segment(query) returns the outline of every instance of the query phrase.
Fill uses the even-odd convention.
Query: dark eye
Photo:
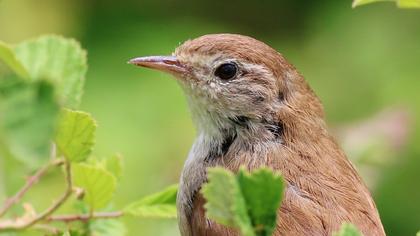
[[[225,63],[223,64],[222,64],[216,69],[214,74],[218,77],[223,80],[228,80],[234,78],[237,73],[237,69],[238,71],[237,65],[234,63]]]

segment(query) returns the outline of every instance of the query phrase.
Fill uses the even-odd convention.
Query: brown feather
[[[278,213],[277,227],[273,235],[329,235],[338,230],[343,221],[354,224],[364,235],[380,236],[385,235],[376,207],[367,188],[353,166],[333,138],[328,134],[324,119],[323,109],[320,101],[300,74],[285,60],[281,54],[265,44],[250,37],[228,34],[208,35],[186,42],[176,50],[175,55],[185,63],[191,63],[188,59],[194,55],[214,55],[223,54],[250,63],[261,65],[270,70],[276,79],[276,86],[260,77],[249,77],[264,87],[270,86],[282,94],[282,104],[275,112],[274,119],[282,123],[283,129],[279,142],[266,140],[261,142],[269,143],[267,148],[262,151],[257,151],[259,143],[233,144],[226,153],[212,158],[208,163],[201,164],[203,168],[213,166],[221,166],[236,172],[240,166],[244,166],[251,170],[261,166],[267,166],[283,175],[287,183],[284,199]],[[186,212],[190,235],[238,235],[237,231],[218,224],[206,218],[203,206],[205,201],[197,189],[193,189],[187,181],[194,181],[185,176],[184,183],[187,190],[196,193],[192,197],[191,212]],[[269,101],[273,101],[274,94],[269,96]],[[261,109],[257,105],[254,109]]]

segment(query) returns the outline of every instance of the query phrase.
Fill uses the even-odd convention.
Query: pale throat
[[[214,104],[209,104],[208,100],[202,97],[198,97],[193,94],[187,94],[189,106],[190,108],[193,121],[197,129],[198,135],[197,135],[204,144],[215,144],[220,146],[227,145],[226,142],[236,142],[236,147],[248,147],[253,144],[258,145],[275,142],[278,143],[282,142],[281,137],[283,129],[282,125],[279,123],[270,123],[259,120],[251,119],[245,116],[227,112],[222,108],[214,106]]]

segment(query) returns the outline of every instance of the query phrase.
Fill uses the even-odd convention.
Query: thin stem
[[[114,212],[99,212],[90,214],[79,214],[65,215],[61,215],[51,216],[47,218],[46,219],[47,222],[55,221],[59,221],[67,223],[70,222],[77,221],[81,221],[85,222],[92,219],[102,219],[117,218],[123,216],[123,212],[121,211],[116,211]]]
[[[53,166],[60,164],[61,163],[55,162],[50,162],[37,171],[33,176],[29,177],[26,183],[25,184],[13,197],[6,199],[4,206],[0,209],[0,217],[4,216],[11,207],[15,204],[21,200],[21,199],[30,188],[39,181],[40,178]]]
[[[52,214],[69,198],[72,192],[72,182],[71,169],[71,165],[67,162],[65,162],[65,175],[67,186],[67,187],[63,195],[52,205],[43,212],[40,214],[26,225],[25,228],[29,227],[38,222],[45,219],[46,218]]]
[[[48,208],[34,218],[29,220],[30,221],[20,222],[16,223],[16,222],[4,224],[2,226],[0,223],[0,231],[17,230],[22,230],[32,226],[33,225],[39,222],[44,220],[56,211],[70,196],[72,192],[72,185],[71,166],[69,162],[65,161],[64,164],[65,173],[65,177],[67,185],[66,189],[62,196],[56,201]]]

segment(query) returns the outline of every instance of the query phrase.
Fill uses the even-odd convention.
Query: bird
[[[338,230],[343,222],[352,223],[364,236],[381,236],[385,234],[375,203],[368,189],[352,164],[328,130],[325,120],[323,104],[301,74],[286,60],[284,56],[268,45],[252,37],[236,34],[222,33],[205,35],[183,42],[170,56],[150,56],[133,58],[128,63],[169,73],[178,81],[186,96],[192,118],[197,130],[197,135],[183,167],[177,198],[178,222],[181,236],[221,235],[239,235],[238,231],[220,224],[206,217],[204,205],[206,201],[200,190],[207,181],[207,170],[211,167],[222,167],[235,173],[243,167],[250,171],[261,167],[267,167],[282,175],[286,184],[283,200],[277,212],[278,217],[273,235],[331,235]]]

